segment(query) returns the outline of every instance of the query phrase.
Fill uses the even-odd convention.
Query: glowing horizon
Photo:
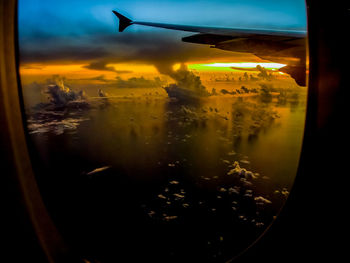
[[[225,70],[234,68],[235,69],[254,69],[259,65],[264,68],[271,70],[276,70],[286,66],[286,64],[267,62],[235,62],[233,63],[219,63],[199,64],[195,64],[189,65],[190,70],[191,69],[202,70]]]

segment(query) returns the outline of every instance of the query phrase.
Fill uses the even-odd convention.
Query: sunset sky
[[[199,45],[182,42],[180,38],[194,34],[190,32],[181,32],[133,25],[121,33],[117,32],[117,20],[111,10],[116,10],[133,19],[143,21],[205,26],[306,30],[306,17],[305,4],[303,0],[297,0],[279,1],[275,0],[215,1],[156,0],[150,1],[139,0],[131,1],[99,1],[83,0],[71,1],[63,0],[59,1],[19,0],[19,38],[22,81],[31,81],[55,74],[77,79],[104,75],[106,79],[127,78],[134,76],[152,77],[160,73],[165,69],[179,63],[185,63],[193,69],[200,70],[217,70],[204,65],[215,63],[264,62],[253,55],[212,49],[205,45]]]

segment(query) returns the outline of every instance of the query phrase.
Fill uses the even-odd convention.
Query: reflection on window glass
[[[126,256],[131,263],[140,259],[167,262],[223,262],[237,255],[254,242],[267,228],[276,216],[288,197],[296,174],[304,127],[306,103],[305,42],[306,14],[304,1],[184,1],[180,0],[152,1],[40,1],[20,0],[19,7],[20,72],[29,133],[33,148],[33,159],[38,183],[47,208],[64,238],[86,262],[115,262]]]

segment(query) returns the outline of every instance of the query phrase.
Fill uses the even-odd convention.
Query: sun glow
[[[188,67],[192,69],[203,70],[217,70],[240,69],[245,70],[254,69],[259,65],[267,69],[272,70],[277,70],[287,65],[285,64],[276,63],[258,62],[237,62],[233,63],[220,63],[200,64],[193,64]]]

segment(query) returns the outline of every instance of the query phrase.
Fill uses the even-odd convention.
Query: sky
[[[228,0],[220,1],[198,0],[187,1],[183,0],[152,0],[119,1],[65,0],[56,1],[50,0],[19,0],[19,38],[21,69],[22,75],[33,75],[66,74],[78,77],[87,75],[96,76],[102,72],[108,77],[129,76],[137,72],[144,75],[154,73],[177,63],[238,62],[249,62],[258,60],[255,56],[213,49],[205,45],[199,45],[181,42],[181,38],[193,34],[188,32],[180,32],[134,25],[128,28],[122,33],[117,32],[118,22],[111,10],[116,10],[130,18],[139,21],[157,22],[190,25],[237,28],[293,29],[298,30],[306,30],[306,15],[305,4],[303,0]]]

